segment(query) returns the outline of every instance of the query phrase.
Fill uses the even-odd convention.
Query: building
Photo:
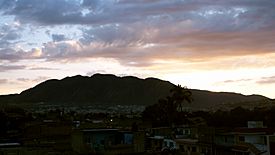
[[[84,129],[80,130],[77,130],[73,132],[72,137],[72,147],[75,152],[81,154],[127,154],[144,152],[144,137],[145,137],[143,132],[141,132],[119,131],[118,129]]]
[[[269,128],[264,127],[262,122],[257,122],[249,121],[248,123],[248,127],[240,128],[236,128],[229,131],[220,131],[216,133],[215,138],[215,142],[216,148],[215,150],[217,155],[221,154],[230,154],[251,155],[259,155],[257,154],[266,155],[273,155],[274,153],[272,152],[274,147],[274,139],[275,129]]]
[[[200,126],[202,127],[186,127],[176,128],[175,137],[174,141],[176,142],[176,148],[180,154],[196,155],[209,155],[213,153],[213,145],[214,139],[213,141],[214,135],[214,129],[212,128],[206,127]]]
[[[201,127],[196,127],[185,126],[181,127],[171,128],[166,127],[158,128],[154,128],[149,131],[151,131],[146,140],[146,148],[147,152],[158,153],[163,153],[168,152],[172,154],[175,153],[179,154],[198,155],[203,155],[201,154],[210,155],[213,151],[213,142],[214,130],[213,128]]]

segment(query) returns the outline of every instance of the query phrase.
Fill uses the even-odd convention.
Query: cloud
[[[163,60],[172,59],[190,61],[208,61],[214,58],[238,56],[244,56],[273,53],[275,49],[274,41],[275,29],[274,17],[275,11],[273,7],[275,3],[267,0],[256,0],[252,2],[248,0],[238,1],[239,0],[219,1],[210,0],[206,1],[199,0],[193,1],[171,0],[173,1],[157,0],[138,0],[134,1],[128,0],[107,0],[82,1],[72,0],[45,0],[41,1],[29,0],[8,1],[0,1],[6,7],[0,7],[5,15],[14,15],[16,20],[23,24],[30,24],[38,26],[45,26],[72,25],[77,25],[83,34],[80,38],[66,38],[66,34],[60,33],[51,34],[47,31],[52,40],[44,43],[42,47],[36,47],[30,50],[10,48],[10,41],[20,37],[19,31],[13,31],[5,34],[6,38],[0,41],[4,48],[0,51],[0,60],[16,61],[26,59],[43,59],[47,61],[57,61],[61,60],[72,61],[77,59],[92,58],[112,58],[118,60],[121,64],[131,66],[147,66],[154,65],[157,60]]]
[[[263,77],[259,80],[256,82],[259,84],[265,84],[263,85],[270,84],[274,84],[275,82],[275,76],[271,76],[269,77]]]
[[[2,0],[3,10],[5,7],[5,14],[15,15],[21,22],[33,22],[39,24],[44,24],[48,25],[57,24],[87,24],[96,25],[116,23],[132,23],[142,21],[147,18],[154,18],[167,13],[177,20],[185,20],[189,19],[194,20],[198,19],[198,21],[207,22],[201,25],[220,27],[220,25],[224,26],[228,25],[227,28],[231,28],[232,24],[236,24],[245,28],[242,21],[246,22],[246,26],[251,25],[251,21],[255,21],[255,18],[259,19],[257,23],[253,23],[252,27],[256,25],[261,26],[271,25],[274,22],[269,22],[273,17],[274,12],[273,5],[274,7],[274,2],[266,0],[257,0],[252,2],[248,0],[239,1],[237,0],[219,1],[209,0],[208,1],[202,0],[191,1],[173,0],[169,1],[163,0],[138,0],[134,1],[124,0],[116,1],[118,0],[95,0],[91,1],[87,0],[83,0],[83,2],[76,0],[45,0],[41,1],[31,0],[21,0],[9,2]],[[266,14],[259,14],[262,10]],[[227,21],[226,23],[220,21],[220,20]],[[230,21],[234,20],[234,23]]]
[[[40,82],[44,81],[50,78],[51,77],[45,76],[40,76],[34,79],[32,79],[32,81],[37,83]]]
[[[258,54],[271,53],[275,50],[275,46],[271,43],[275,41],[274,35],[275,31],[268,31],[246,32],[215,32],[200,31],[196,32],[183,34],[170,34],[169,36],[161,35],[159,37],[158,43],[163,44],[169,44],[168,48],[170,48],[176,51],[184,51],[181,53],[187,52],[191,56],[203,57],[222,56],[222,55],[226,56]]]
[[[182,31],[180,27],[173,26],[165,28],[148,27],[134,24],[135,25],[121,26],[110,26],[99,28],[87,29],[83,30],[83,36],[79,41],[75,40],[63,40],[44,43],[43,48],[35,48],[25,52],[23,49],[15,50],[10,48],[0,50],[0,60],[5,60],[14,61],[26,59],[43,59],[47,61],[58,61],[60,60],[73,61],[77,59],[96,58],[112,58],[118,60],[121,64],[131,66],[148,66],[153,65],[155,60],[170,60],[201,61],[209,61],[220,57],[248,56],[268,54],[272,54],[275,50],[274,39],[275,31],[258,31],[253,33],[247,32],[215,32],[200,31],[188,32]],[[255,66],[259,60],[255,61],[250,65]],[[245,63],[248,59],[244,59]],[[139,29],[139,31],[134,30]]]
[[[63,41],[67,39],[66,38],[65,35],[61,34],[52,34],[52,40],[55,42]]]
[[[49,42],[44,44],[44,46],[41,51],[41,55],[37,58],[45,58],[50,61],[56,60],[67,59],[76,58],[81,57],[82,51],[81,53],[82,46],[78,41],[68,40],[64,41],[56,42]]]
[[[10,70],[21,70],[26,68],[26,66],[22,65],[0,65],[0,72],[4,72]]]
[[[30,67],[27,69],[32,70],[59,70],[57,68],[43,67]]]
[[[96,70],[92,71],[88,72],[87,71],[86,76],[91,76],[98,73],[102,74],[106,74],[108,73],[104,70]]]
[[[27,78],[17,78],[17,81],[24,82],[29,82],[31,80]]]
[[[8,49],[3,49],[1,50],[0,48],[0,60],[8,60],[12,61],[14,60],[18,60],[22,59],[21,52],[15,53],[17,52],[13,49],[10,49],[6,48]]]
[[[20,38],[20,34],[19,34],[16,32],[10,32],[6,34],[2,37],[0,38],[3,40],[9,40],[7,41],[11,40],[15,40],[19,38]]]
[[[7,10],[5,9],[10,9],[11,7],[15,5],[15,0],[0,0],[0,9]]]
[[[21,37],[21,35],[19,31],[23,30],[15,23],[9,24],[5,23],[1,26],[0,27],[0,49],[7,48],[15,42],[19,40]]]
[[[248,82],[252,80],[253,79],[239,79],[235,80],[226,80],[221,83],[235,83],[244,82]]]
[[[11,15],[15,15],[19,21],[20,20],[23,23],[29,22],[38,23],[48,24],[57,23],[62,24],[60,23],[66,22],[73,21],[73,18],[79,17],[78,13],[81,13],[76,9],[79,9],[78,5],[74,2],[77,2],[73,0],[65,1],[67,0],[58,0],[60,1],[52,0],[39,1],[33,0],[17,0],[19,1],[15,1],[9,9],[5,11],[5,14]]]
[[[275,50],[274,39],[275,31],[263,31],[252,33],[245,32],[233,33],[235,32],[228,33],[226,32],[212,33],[205,31],[191,32],[193,33],[180,32],[180,27],[174,29],[174,33],[171,28],[163,29],[144,28],[140,27],[138,33],[125,29],[125,31],[120,33],[119,29],[113,33],[112,32],[104,34],[99,31],[95,33],[90,31],[86,32],[88,37],[90,34],[96,34],[91,38],[87,37],[74,45],[72,49],[78,49],[73,52],[65,52],[68,50],[63,50],[63,58],[66,54],[69,57],[104,57],[117,59],[124,65],[137,63],[146,65],[152,63],[153,60],[166,59],[172,59],[196,61],[196,60],[207,61],[218,57],[247,56],[254,55],[271,54]],[[152,32],[147,35],[147,31]],[[124,35],[124,33],[129,35]]]
[[[8,81],[8,79],[0,79],[0,85],[3,84],[7,83]]]
[[[34,48],[28,51],[26,51],[22,49],[16,49],[18,50],[11,48],[3,48],[5,49],[0,49],[0,63],[2,59],[3,62],[4,60],[13,62],[26,59],[35,59],[39,58],[41,54],[41,50],[36,48]]]
[[[34,79],[28,78],[18,78],[16,79],[17,81],[26,83],[33,82],[37,83],[40,82],[44,81],[50,78],[51,77],[45,76],[39,76],[36,78],[32,78]]]

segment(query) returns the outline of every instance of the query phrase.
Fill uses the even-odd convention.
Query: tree
[[[180,108],[180,112],[182,112],[182,104],[184,101],[188,101],[186,102],[191,103],[193,100],[192,96],[192,92],[185,87],[181,87],[181,85],[178,85],[176,86],[169,91],[173,94],[172,95],[171,97],[173,101],[173,105],[174,103],[176,108]]]
[[[182,104],[185,100],[186,101],[190,103],[193,100],[191,96],[193,94],[186,87],[182,87],[179,85],[174,87],[174,88],[170,90],[171,94],[172,95],[168,96],[164,99],[160,99],[156,104],[146,107],[146,108],[143,113],[143,119],[145,120],[149,120],[157,126],[164,126],[171,125],[175,123],[179,123],[183,121],[178,118],[183,118],[182,113],[183,115],[182,108]],[[177,108],[180,108],[181,112],[181,113],[178,112]]]

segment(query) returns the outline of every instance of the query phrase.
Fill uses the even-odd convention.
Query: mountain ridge
[[[41,102],[45,103],[66,104],[82,104],[89,105],[93,104],[114,105],[146,105],[144,106],[155,104],[159,99],[164,98],[170,94],[170,89],[176,86],[170,82],[151,77],[144,79],[132,76],[119,77],[111,74],[95,74],[92,76],[84,76],[78,75],[64,78],[59,80],[55,79],[46,80],[31,88],[24,90],[20,94],[2,95],[0,97],[0,103],[6,102],[7,103],[37,103]],[[185,105],[195,108],[209,108],[218,105],[247,102],[270,101],[270,99],[261,95],[246,95],[230,92],[214,92],[206,90],[190,89],[193,95],[194,103]]]

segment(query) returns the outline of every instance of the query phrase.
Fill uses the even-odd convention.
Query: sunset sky
[[[194,89],[235,92],[245,94],[260,94],[275,99],[275,0],[269,0],[0,0],[0,94],[18,93],[43,81],[54,78],[61,79],[67,76],[81,75],[90,76],[95,73],[114,74],[118,76],[136,76],[141,78],[154,77],[162,79]]]

